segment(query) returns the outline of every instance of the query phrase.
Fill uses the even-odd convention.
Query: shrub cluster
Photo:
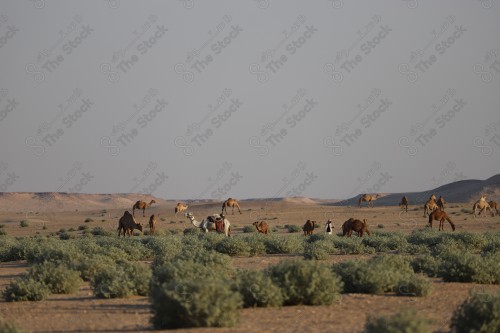
[[[471,294],[469,298],[466,300],[454,311],[451,322],[451,328],[452,332],[460,333],[471,332],[481,332],[490,333],[498,332],[500,325],[500,293],[476,293]]]
[[[424,318],[416,314],[415,311],[409,310],[403,310],[393,315],[387,316],[369,317],[365,324],[363,333],[399,333],[403,332],[420,333],[427,333],[431,332],[430,322]]]

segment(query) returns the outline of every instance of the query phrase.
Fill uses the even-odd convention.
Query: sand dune
[[[4,212],[69,211],[79,210],[79,211],[122,208],[130,209],[137,200],[149,201],[153,198],[159,206],[172,205],[179,201],[183,201],[196,206],[216,209],[220,209],[221,201],[208,199],[192,201],[186,200],[167,200],[150,195],[142,195],[127,193],[105,194],[89,194],[54,192],[0,192],[0,211]],[[462,203],[469,203],[478,199],[480,194],[486,194],[488,200],[500,200],[500,174],[484,180],[464,180],[450,183],[427,191],[398,193],[383,193],[376,202],[376,206],[384,206],[397,205],[403,195],[407,196],[412,204],[424,203],[431,194],[443,195],[447,202]],[[314,204],[330,206],[352,206],[357,205],[359,194],[354,197],[345,200],[327,199],[316,199],[304,197],[269,198],[259,198],[240,200],[240,202],[263,203],[270,203],[282,205],[305,205]]]

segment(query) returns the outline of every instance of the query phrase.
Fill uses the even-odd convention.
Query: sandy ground
[[[180,332],[361,332],[368,315],[390,314],[403,308],[412,308],[433,321],[433,330],[437,332],[448,332],[450,319],[455,308],[466,299],[471,288],[488,291],[500,291],[500,286],[488,286],[458,283],[446,283],[433,279],[434,290],[430,296],[423,298],[402,297],[389,294],[383,295],[344,294],[338,303],[330,306],[299,306],[265,309],[260,308],[240,310],[240,324],[233,328],[209,328],[174,330]],[[46,301],[10,303],[0,300],[0,317],[34,332],[122,332],[151,330],[149,300],[145,297],[105,300],[95,298],[87,283],[77,293],[69,295],[51,295]],[[377,207],[373,208],[339,207],[286,203],[268,204],[264,202],[256,202],[249,206],[242,207],[242,214],[228,215],[235,235],[242,232],[242,228],[257,220],[264,219],[280,233],[287,234],[283,226],[287,224],[303,225],[306,219],[315,220],[322,224],[328,219],[333,219],[336,230],[349,217],[366,218],[372,231],[399,231],[408,233],[427,224],[427,219],[422,216],[423,211],[410,208],[408,213],[401,213],[399,207]],[[0,225],[5,225],[2,229],[10,235],[21,236],[55,233],[62,228],[77,230],[79,225],[87,225],[90,229],[97,226],[115,232],[118,218],[123,213],[123,209],[103,211],[75,211],[52,214],[34,212],[28,216],[21,212],[0,213]],[[475,232],[500,231],[500,216],[475,218],[470,214],[462,212],[462,208],[471,209],[470,205],[459,205],[449,204],[447,210],[458,229]],[[161,218],[159,228],[164,232],[168,229],[183,229],[191,226],[182,215],[174,216],[172,207],[159,207],[148,210],[146,214],[156,213]],[[290,257],[285,255],[266,255],[247,258],[233,258],[234,267],[261,269]],[[25,262],[0,263],[0,290],[4,289],[9,282],[28,268]],[[199,218],[221,210],[219,205],[193,207],[189,209]],[[352,255],[347,256],[333,255],[325,262],[331,263],[349,259],[367,257]],[[19,222],[26,219],[30,222],[28,227],[20,227]],[[140,222],[147,223],[147,217],[137,216]],[[84,223],[86,218],[92,218],[92,222]],[[447,223],[446,230],[451,230]],[[316,234],[323,229],[316,229]],[[73,231],[76,236],[80,231]]]

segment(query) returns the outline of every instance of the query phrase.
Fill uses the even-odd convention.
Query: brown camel
[[[239,205],[236,199],[230,198],[227,199],[227,200],[223,202],[222,206],[222,210],[221,214],[225,213],[224,212],[225,209],[227,214],[227,207],[232,207],[232,213],[234,216],[234,209],[235,205],[237,207],[240,214],[241,214],[240,206]]]
[[[189,206],[187,205],[182,204],[184,203],[177,203],[176,207],[175,208],[175,215],[177,215],[177,213],[180,213],[188,209]]]
[[[150,235],[154,235],[156,231],[156,223],[157,223],[155,215],[153,215],[155,214],[151,215],[149,221]]]
[[[132,214],[131,214],[127,211],[125,211],[123,216],[119,219],[119,223],[117,231],[118,231],[118,238],[120,235],[122,230],[124,238],[126,233],[130,236],[131,236],[133,230],[136,229],[140,230],[142,232],[143,228],[141,224],[136,222]]]
[[[436,203],[439,209],[443,211],[445,210],[445,206],[444,206],[446,203],[443,197],[441,196],[440,196]]]
[[[452,228],[453,231],[455,231],[455,226],[454,224],[449,217],[446,212],[439,210],[434,210],[429,216],[429,225],[432,229],[432,224],[433,220],[439,221],[440,222],[439,227],[439,231],[443,230],[444,232],[444,221],[447,220],[450,224]]]
[[[137,201],[133,206],[133,214],[132,214],[135,218],[135,209],[141,210],[142,208],[143,212],[143,217],[145,217],[145,209],[150,207],[153,204],[157,202],[155,200],[151,200],[149,204],[143,201]]]
[[[492,215],[492,216],[496,215],[493,213],[493,209],[495,209],[496,213],[500,216],[500,215],[497,204],[495,201],[489,201],[489,203],[487,204],[489,204]]]
[[[362,201],[367,202],[367,207],[373,207],[374,205],[373,201],[374,201],[380,197],[380,195],[378,194],[374,195],[364,194],[358,199],[358,207],[361,208]]]
[[[353,230],[357,233],[358,237],[362,237],[365,232],[370,236],[371,234],[368,228],[367,223],[365,218],[362,223],[359,219],[350,218],[350,219],[345,222],[342,226],[343,234],[343,236],[351,237]]]
[[[407,197],[406,196],[402,196],[404,197],[402,198],[400,204],[399,202],[399,206],[407,212],[408,212],[408,207],[409,201]]]
[[[438,206],[436,202],[436,196],[433,194],[432,194],[425,204],[424,207],[424,214],[423,216],[425,217],[438,208]]]
[[[256,227],[257,231],[266,235],[268,234],[268,224],[264,221],[257,221],[252,224]]]
[[[304,234],[305,236],[310,235],[312,235],[315,228],[316,221],[307,220],[303,227]]]

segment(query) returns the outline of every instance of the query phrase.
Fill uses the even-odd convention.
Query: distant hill
[[[487,195],[487,200],[498,200],[500,197],[500,173],[485,180],[463,180],[450,183],[427,191],[419,192],[415,192],[395,193],[385,194],[377,199],[375,203],[376,206],[382,206],[397,205],[405,194],[408,198],[411,204],[423,204],[433,193],[438,197],[443,196],[447,202],[458,203],[470,203],[479,199],[481,193]],[[362,193],[354,197],[334,203],[330,203],[327,205],[340,206],[352,206],[358,204],[358,200]]]
[[[153,199],[155,200],[157,205],[163,205],[172,202],[149,195],[129,194],[88,194],[57,192],[0,192],[0,211],[20,212],[37,211],[43,212],[48,210],[55,211],[66,211],[79,210],[79,211],[122,208],[131,210],[134,203],[138,200],[142,200],[148,202]]]

